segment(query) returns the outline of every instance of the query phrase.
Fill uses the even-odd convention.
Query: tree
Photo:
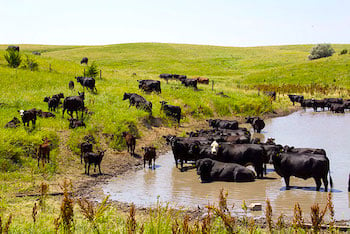
[[[17,50],[11,49],[9,50],[5,53],[4,57],[8,63],[9,66],[13,68],[17,68],[21,63],[21,57],[20,53]]]
[[[98,68],[96,64],[95,63],[94,61],[91,65],[92,66],[88,66],[87,72],[84,75],[87,77],[95,77],[97,76],[99,71],[98,72]]]
[[[28,69],[30,69],[32,71],[38,70],[38,63],[32,58],[27,55],[26,56],[26,57],[24,61],[24,65],[21,67]]]
[[[333,48],[332,48],[330,44],[318,44],[318,45],[312,48],[310,52],[310,55],[308,56],[309,60],[318,59],[320,58],[332,56],[335,52]]]

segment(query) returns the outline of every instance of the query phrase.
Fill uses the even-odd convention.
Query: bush
[[[84,75],[84,76],[89,77],[96,77],[99,72],[98,69],[97,65],[93,62],[91,65],[91,66],[88,67],[87,71]]]
[[[343,49],[340,53],[340,55],[343,55],[348,53],[348,50],[347,49]]]
[[[332,56],[335,52],[333,48],[332,48],[330,44],[318,44],[317,46],[313,47],[311,51],[309,57],[308,55],[309,60],[318,59],[320,58]]]
[[[15,50],[11,49],[9,50],[8,50],[6,54],[5,53],[4,57],[8,63],[9,66],[13,68],[17,68],[21,63],[21,56],[19,52]]]
[[[26,60],[25,58],[23,68],[27,69],[31,69],[29,70],[34,71],[38,70],[38,63],[33,59],[27,55],[26,56]]]

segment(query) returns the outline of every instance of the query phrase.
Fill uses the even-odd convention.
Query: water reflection
[[[269,198],[275,214],[292,214],[295,202],[299,203],[304,213],[309,213],[311,204],[318,203],[322,209],[327,203],[327,195],[322,186],[319,192],[315,192],[315,183],[313,179],[304,180],[292,177],[290,181],[291,189],[286,191],[284,181],[274,172],[272,167],[268,167],[268,174],[266,179],[260,179],[250,183],[231,183],[223,182],[201,183],[194,168],[181,173],[175,166],[173,155],[169,152],[157,159],[157,170],[146,169],[130,173],[114,179],[104,187],[104,191],[110,194],[112,199],[124,202],[132,202],[139,206],[151,206],[155,204],[158,197],[161,202],[170,202],[172,206],[197,207],[203,207],[209,203],[217,203],[220,189],[224,188],[228,193],[228,204],[234,203],[237,210],[244,199],[247,204],[255,202],[265,204],[265,200]],[[334,182],[333,197],[336,219],[350,219],[350,195],[347,191],[350,160],[350,147],[347,147],[350,136],[350,113],[338,115],[326,113],[317,113],[300,111],[285,117],[276,118],[266,121],[266,126],[261,134],[254,133],[252,137],[258,137],[263,141],[270,137],[275,138],[276,143],[299,147],[305,147],[324,148],[330,160],[331,174]]]

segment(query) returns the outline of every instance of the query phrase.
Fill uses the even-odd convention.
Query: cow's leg
[[[325,189],[326,192],[328,192],[328,184],[327,173],[322,179]]]
[[[84,174],[87,174],[87,164],[88,163],[84,162],[84,167],[85,171]]]
[[[316,191],[319,191],[321,186],[321,179],[319,178],[314,177],[314,179],[316,183]]]
[[[290,188],[289,183],[290,177],[289,176],[285,176],[284,178],[286,186],[286,189],[289,190]]]
[[[90,175],[89,174],[90,165],[91,165],[89,161],[88,166],[88,173],[86,174]]]
[[[146,160],[144,157],[144,167],[145,169]]]
[[[49,164],[50,160],[50,151],[48,151],[47,156],[47,161]]]
[[[40,157],[40,153],[38,156],[38,166],[39,168]]]
[[[102,175],[101,169],[100,168],[100,164],[98,164],[99,172],[100,175]]]
[[[62,118],[64,118],[64,114],[66,109],[64,108],[63,107]]]

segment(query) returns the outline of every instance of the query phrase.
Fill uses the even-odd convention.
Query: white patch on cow
[[[20,111],[20,116],[23,116],[24,114],[24,110],[20,110],[19,113]]]
[[[211,153],[213,154],[217,154],[219,145],[216,141],[213,141],[211,145]]]

